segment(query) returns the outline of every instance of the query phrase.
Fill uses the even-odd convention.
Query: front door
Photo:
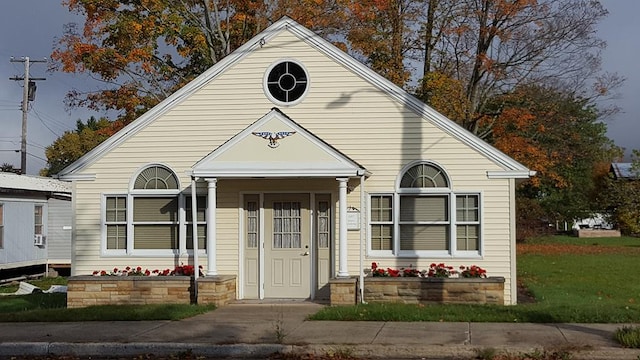
[[[264,201],[265,236],[264,240],[265,262],[264,297],[269,298],[309,298],[311,294],[311,276],[310,255],[311,237],[309,207],[309,194],[265,194]]]

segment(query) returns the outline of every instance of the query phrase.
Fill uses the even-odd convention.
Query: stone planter
[[[188,276],[75,276],[69,278],[67,286],[67,308],[78,308],[96,305],[147,304],[165,304],[169,303],[182,304],[191,304],[189,303],[225,305],[236,298],[236,276],[222,276],[202,277],[198,279],[197,299],[193,284],[193,279]]]
[[[415,304],[422,303],[427,304],[431,303],[446,304],[493,304],[504,305],[504,285],[505,279],[501,277],[477,278],[423,278],[401,277],[397,278],[389,277],[364,277],[364,300],[368,303],[400,303]],[[347,279],[334,279],[330,281],[331,291],[331,305],[352,305],[359,302],[359,278],[351,278]]]

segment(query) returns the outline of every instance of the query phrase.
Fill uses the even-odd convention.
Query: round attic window
[[[266,89],[269,96],[274,102],[285,105],[291,105],[299,101],[306,92],[308,88],[308,77],[306,72],[301,65],[291,61],[284,61],[276,64],[268,71],[265,81]]]

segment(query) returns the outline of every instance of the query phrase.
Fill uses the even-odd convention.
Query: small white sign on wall
[[[347,211],[347,229],[350,230],[360,230],[360,212],[357,208],[349,207]]]

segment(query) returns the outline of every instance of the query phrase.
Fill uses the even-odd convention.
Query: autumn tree
[[[599,50],[605,46],[604,42],[595,36],[596,25],[608,13],[598,1],[586,0],[430,0],[422,29],[425,33],[423,40],[425,77],[431,72],[441,73],[463,84],[467,107],[464,118],[459,121],[464,127],[483,138],[489,135],[491,124],[485,116],[487,101],[496,95],[507,92],[521,84],[536,81],[547,82],[551,79],[572,87],[574,91],[591,91],[586,82],[588,78],[598,85],[593,91],[605,92],[617,78],[604,76],[599,78]]]
[[[96,110],[117,110],[125,124],[134,119],[200,74],[265,28],[272,21],[285,14],[293,14],[305,25],[328,34],[339,24],[343,23],[339,1],[309,0],[292,1],[286,0],[267,2],[251,0],[212,1],[208,0],[107,0],[103,1],[87,0],[64,0],[70,11],[86,16],[84,26],[68,23],[64,34],[57,42],[51,58],[55,61],[55,68],[67,72],[88,73],[104,82],[104,90],[90,93],[70,92],[67,97],[67,105],[73,107],[86,107]]]
[[[607,164],[621,155],[621,151],[606,135],[606,125],[600,121],[596,107],[587,99],[579,97],[572,93],[539,84],[520,85],[509,93],[492,99],[487,105],[487,109],[497,114],[486,120],[493,122],[493,129],[490,140],[496,147],[536,172],[536,176],[519,187],[518,194],[521,199],[531,199],[538,203],[546,214],[547,219],[568,221],[589,216],[600,209],[594,200],[600,191],[597,180],[602,174],[602,164]]]
[[[67,131],[52,144],[45,149],[45,154],[47,157],[48,167],[42,170],[40,176],[51,176],[56,174],[109,137],[112,133],[112,123],[105,118],[97,119],[92,117],[85,123],[77,119],[76,128],[74,131]]]

